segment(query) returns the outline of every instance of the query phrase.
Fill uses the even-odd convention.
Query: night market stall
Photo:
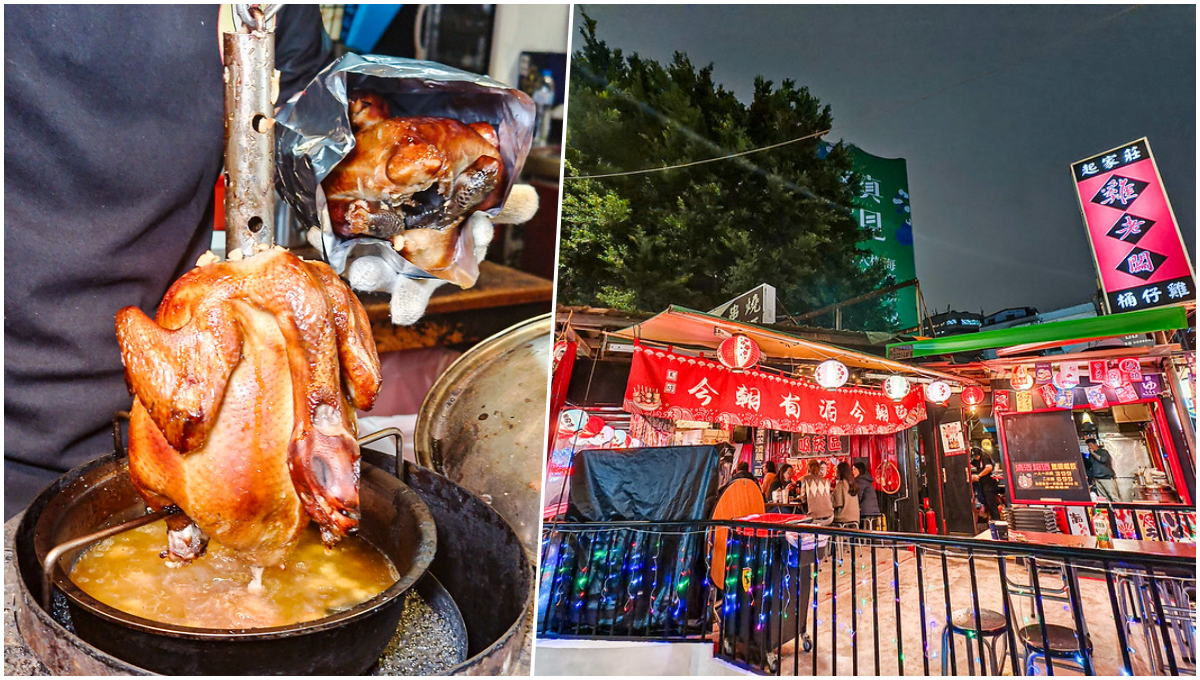
[[[1114,537],[1163,541],[1195,541],[1194,307],[1177,306],[891,345],[890,352],[982,382],[988,389],[971,405],[958,398],[950,404],[971,411],[980,426],[972,429],[972,443],[993,445],[1006,476],[1006,496],[1018,521],[1047,523],[1062,533],[1092,536],[1097,508],[1103,509]]]
[[[664,665],[677,672],[716,660],[750,671],[771,674],[1029,674],[1068,667],[1089,674],[1180,674],[1195,669],[1190,594],[1194,589],[1195,543],[1150,540],[1150,534],[1076,535],[1020,526],[1021,512],[1004,511],[1013,524],[978,531],[971,509],[970,449],[985,448],[996,393],[1012,389],[1011,366],[1000,383],[978,362],[901,363],[869,354],[873,338],[835,331],[815,341],[806,329],[755,326],[675,307],[653,317],[634,319],[587,308],[560,310],[550,414],[558,429],[551,436],[537,603],[539,654],[579,654],[581,639],[617,644],[627,659],[691,659],[690,666]],[[743,516],[663,514],[633,500],[652,491],[664,498],[690,487],[690,509],[711,507],[714,482],[738,462],[749,464],[728,488],[757,493],[754,463],[852,460],[862,455],[872,466],[894,464],[898,494],[881,494],[881,506],[899,508],[882,532],[813,523],[806,507],[766,506],[767,512]],[[695,457],[686,485],[671,483],[678,473],[652,472],[638,460],[666,456],[671,449]],[[995,442],[996,468],[1009,468],[1021,428],[1015,420]],[[1173,350],[1160,343],[1130,350],[1146,377]],[[1141,425],[1147,441],[1161,444],[1175,399],[1163,392],[1158,402],[1167,424]],[[583,509],[599,497],[626,509],[603,519]],[[689,654],[646,642],[694,643]],[[999,416],[1037,415],[1035,404]],[[597,484],[596,463],[611,473],[606,484]],[[892,440],[895,453],[868,442]],[[1009,469],[1007,486],[1023,483]],[[1036,332],[1027,342],[1050,341]],[[1007,503],[1023,511],[1036,505]]]
[[[760,480],[767,464],[801,466],[814,459],[821,460],[831,481],[838,462],[864,462],[885,502],[880,503],[889,526],[909,531],[923,528],[918,513],[926,475],[925,448],[936,448],[931,432],[919,429],[927,414],[925,386],[935,383],[943,404],[958,385],[970,385],[972,380],[943,371],[912,366],[868,353],[876,339],[822,330],[801,333],[734,321],[680,307],[633,324],[614,324],[596,340],[585,339],[576,329],[584,324],[571,313],[559,315],[561,325],[551,402],[552,430],[546,480],[547,519],[566,509],[566,478],[575,452],[590,449],[630,449],[644,446],[723,445],[725,482],[736,464],[746,462]],[[859,350],[830,344],[829,340],[857,342]]]

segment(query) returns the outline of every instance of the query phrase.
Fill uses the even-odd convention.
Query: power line
[[[695,161],[667,166],[610,173],[569,177],[565,175],[564,180],[598,179],[654,173],[696,166],[750,155],[824,136],[835,131],[862,125],[884,116],[943,94],[948,91],[984,78],[1031,59],[1037,54],[1045,54],[1047,48],[971,76],[916,98],[902,102],[892,108],[883,110],[848,124],[813,133],[789,140],[753,149]],[[1052,46],[1057,47],[1072,38],[1091,31],[1108,22],[1141,7],[1141,5],[1132,5],[1065,35]]]

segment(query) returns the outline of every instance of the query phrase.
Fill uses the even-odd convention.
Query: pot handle
[[[403,470],[404,466],[403,451],[404,440],[402,431],[397,428],[391,427],[382,429],[358,439],[357,442],[361,449],[363,446],[388,437],[393,437],[395,446],[395,468],[392,473],[399,479],[403,479]]]

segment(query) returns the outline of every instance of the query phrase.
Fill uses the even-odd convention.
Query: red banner
[[[636,345],[623,407],[627,412],[676,420],[714,422],[804,433],[840,435],[889,434],[912,427],[926,418],[924,390],[918,385],[898,403],[880,391],[849,387],[828,391],[811,382],[800,381],[755,370],[735,372],[716,362]]]

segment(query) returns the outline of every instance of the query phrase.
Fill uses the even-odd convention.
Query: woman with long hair
[[[836,471],[836,479],[832,497],[832,502],[834,509],[834,524],[857,524],[860,519],[860,511],[856,484],[850,464],[843,461],[838,464]]]

